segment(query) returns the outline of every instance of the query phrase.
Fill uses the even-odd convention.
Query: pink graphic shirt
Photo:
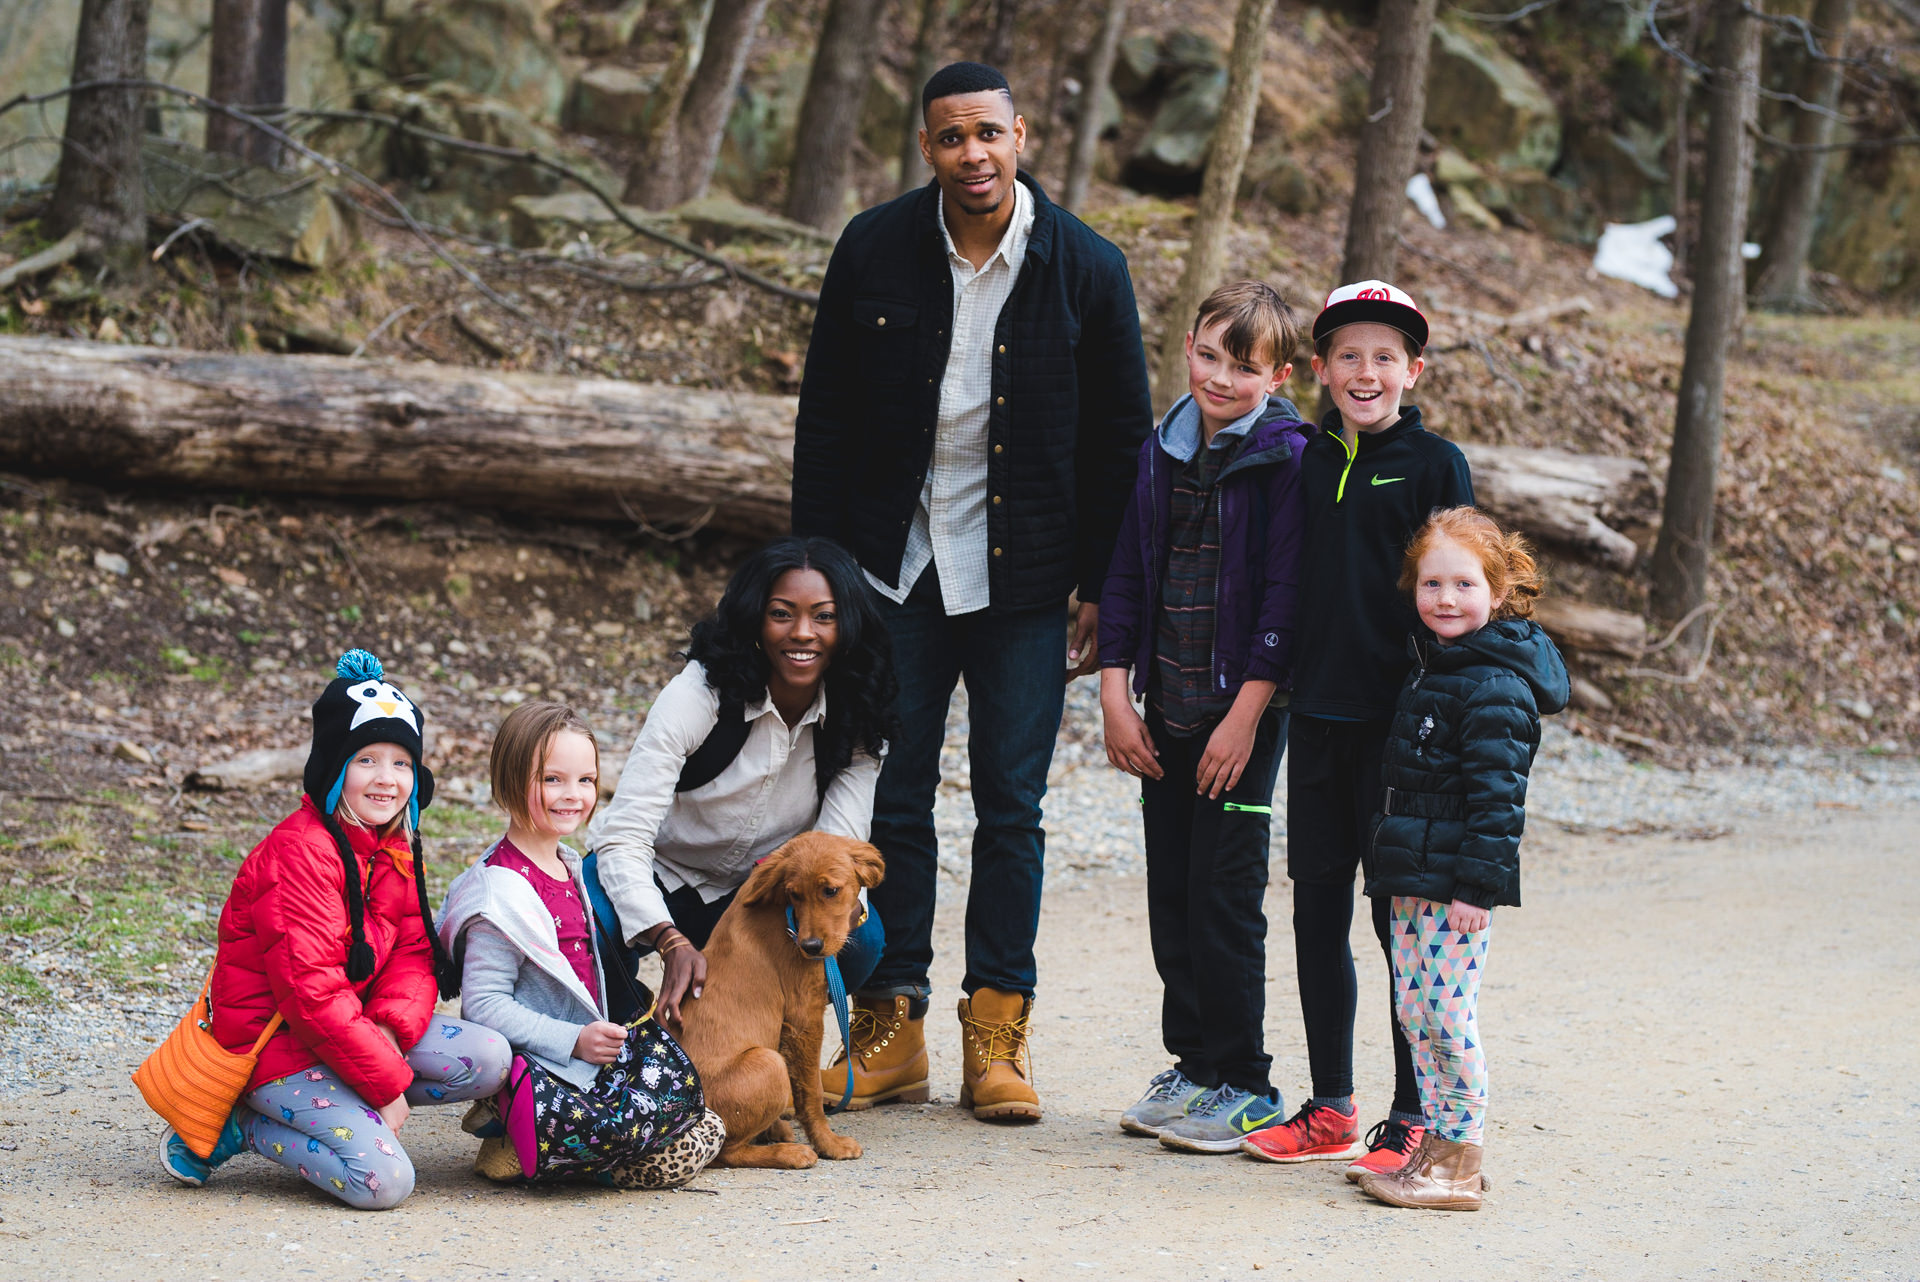
[[[599,995],[586,912],[571,877],[556,878],[543,871],[504,836],[487,861],[488,865],[518,872],[531,884],[554,922],[560,949],[589,993],[598,1001]]]

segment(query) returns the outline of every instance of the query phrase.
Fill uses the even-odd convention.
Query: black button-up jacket
[[[995,327],[988,447],[990,608],[999,611],[1058,604],[1076,589],[1082,601],[1098,601],[1141,444],[1152,425],[1146,367],[1132,282],[1121,251],[1049,200],[1032,178],[1021,173],[1035,203],[1035,219],[1019,277]],[[897,585],[909,528],[930,462],[954,308],[952,276],[938,219],[939,186],[932,183],[856,216],[845,230],[830,260],[809,346],[796,426],[793,531],[838,540],[877,578]]]

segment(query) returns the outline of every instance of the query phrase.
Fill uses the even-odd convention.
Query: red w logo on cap
[[[1385,289],[1363,289],[1357,293],[1356,299],[1367,300],[1390,300],[1390,292]]]

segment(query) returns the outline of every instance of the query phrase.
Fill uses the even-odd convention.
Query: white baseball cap
[[[1345,325],[1360,323],[1379,323],[1402,332],[1424,349],[1430,339],[1428,322],[1410,295],[1387,282],[1375,279],[1341,286],[1329,293],[1312,327],[1312,336],[1316,344],[1326,335]]]

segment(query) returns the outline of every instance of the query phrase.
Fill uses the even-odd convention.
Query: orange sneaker
[[[1366,1150],[1359,1137],[1356,1112],[1344,1114],[1329,1106],[1307,1103],[1287,1122],[1254,1131],[1241,1144],[1242,1151],[1261,1160],[1279,1163],[1293,1163],[1318,1160],[1342,1160],[1360,1157]]]
[[[1346,1179],[1358,1183],[1365,1174],[1390,1174],[1400,1169],[1420,1148],[1426,1129],[1420,1124],[1408,1124],[1393,1120],[1385,1120],[1375,1125],[1367,1135],[1368,1154],[1346,1167]]]

